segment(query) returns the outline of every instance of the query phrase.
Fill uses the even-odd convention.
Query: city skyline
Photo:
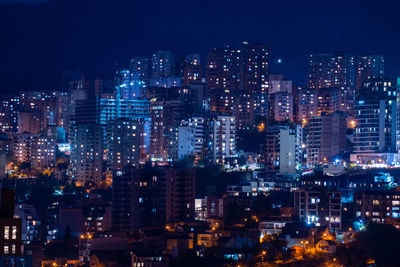
[[[0,0],[0,266],[32,267],[205,267],[326,266],[400,266],[400,76],[399,30],[396,18],[400,3],[369,1],[296,1],[292,0],[235,2],[227,0],[210,1],[68,0]]]

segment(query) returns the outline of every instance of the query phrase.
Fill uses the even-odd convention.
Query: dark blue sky
[[[113,63],[117,60],[124,64],[133,55],[148,55],[155,49],[172,49],[175,53],[200,52],[203,56],[208,49],[226,44],[234,44],[243,40],[270,44],[272,59],[283,58],[282,65],[272,65],[272,72],[283,72],[286,77],[298,83],[305,83],[306,61],[309,53],[315,51],[344,51],[356,54],[371,53],[384,54],[386,62],[386,73],[391,76],[400,76],[400,22],[398,18],[399,1],[338,0],[332,1],[314,1],[282,0],[278,1],[258,0],[235,1],[231,0],[166,0],[162,1],[150,0],[55,0],[51,1],[31,0],[0,0],[0,90],[7,91],[46,88],[56,88],[57,75],[63,70],[79,69],[94,74],[112,74]]]
[[[46,2],[50,0],[0,0],[0,4],[12,4],[21,3],[32,4],[36,4]]]

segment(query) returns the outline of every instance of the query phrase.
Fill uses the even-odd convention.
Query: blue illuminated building
[[[363,87],[359,89],[359,95],[354,108],[354,119],[355,123],[354,140],[354,154],[351,155],[351,161],[361,163],[384,164],[392,164],[399,161],[396,146],[396,133],[398,126],[398,115],[397,92],[396,81],[389,79],[377,79],[366,82]]]
[[[117,93],[120,97],[122,99],[129,100],[136,99],[141,96],[142,96],[144,92],[143,91],[146,86],[145,82],[136,71],[127,69],[123,69],[123,70],[118,71],[116,77],[116,86]]]

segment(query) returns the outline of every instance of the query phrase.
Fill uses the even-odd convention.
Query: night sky
[[[400,1],[337,0],[333,1],[246,0],[242,1],[226,0],[168,0],[160,1],[144,0],[140,1],[132,0],[0,0],[0,91],[11,92],[15,90],[48,89],[57,89],[57,78],[61,71],[79,69],[92,75],[101,75],[110,78],[115,60],[125,65],[132,55],[149,55],[155,49],[169,49],[178,54],[190,52],[200,52],[203,57],[209,49],[243,41],[266,43],[270,45],[272,61],[282,58],[282,64],[272,64],[272,72],[285,74],[287,78],[301,84],[305,84],[307,56],[310,52],[321,51],[343,51],[356,54],[375,53],[384,55],[386,62],[386,74],[393,77],[400,76],[400,20],[398,14],[400,7]]]

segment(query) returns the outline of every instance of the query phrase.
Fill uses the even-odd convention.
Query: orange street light
[[[268,253],[266,251],[262,251],[262,264],[264,261],[264,256]]]

